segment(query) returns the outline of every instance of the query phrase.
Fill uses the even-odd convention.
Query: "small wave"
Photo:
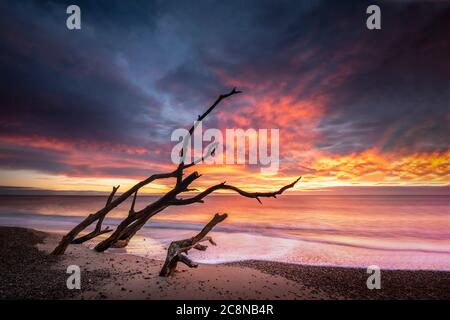
[[[448,241],[450,235],[428,238],[423,234],[417,234],[411,231],[394,233],[392,232],[381,232],[372,230],[368,231],[360,230],[344,230],[332,228],[323,228],[317,227],[309,228],[281,226],[271,225],[272,226],[249,224],[228,224],[224,226],[215,226],[214,232],[231,233],[242,233],[275,238],[287,239],[319,244],[334,245],[364,249],[400,252],[415,252],[445,254],[450,254],[450,250],[445,250],[422,248],[411,248],[392,245],[393,246],[369,245],[369,244],[338,240],[320,239],[321,235],[325,235],[344,236],[350,239],[358,237],[363,237],[367,239],[376,239],[383,240],[387,239],[400,242],[399,237],[406,236],[421,240],[423,244],[428,240],[439,240]],[[6,221],[10,225],[32,225],[41,226],[45,223],[46,229],[60,229],[63,225],[67,229],[80,222],[85,217],[79,216],[47,215],[21,212],[17,214],[0,214],[0,221]],[[154,220],[147,223],[143,229],[160,229],[191,230],[195,231],[200,230],[204,227],[204,223],[196,223],[181,221],[168,221]],[[121,218],[107,218],[103,224],[116,227],[122,220]],[[311,235],[307,238],[305,235]]]

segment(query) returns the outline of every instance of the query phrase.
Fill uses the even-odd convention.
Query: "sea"
[[[262,205],[255,200],[232,195],[212,195],[205,199],[205,203],[183,206],[169,207],[151,219],[132,240],[126,249],[109,249],[113,252],[133,254],[158,259],[164,259],[167,248],[171,241],[188,238],[196,234],[217,212],[228,214],[228,218],[210,233],[218,246],[209,245],[206,251],[190,250],[190,257],[199,262],[212,264],[248,260],[265,260],[299,264],[327,266],[358,267],[378,266],[383,269],[431,270],[450,270],[450,197],[442,195],[437,196],[383,195],[288,195],[262,200]],[[69,230],[89,214],[97,211],[105,205],[107,196],[30,195],[16,196],[0,196],[0,225],[27,227],[61,234]],[[128,214],[131,198],[107,215],[104,225],[114,228]],[[158,196],[139,196],[136,205],[137,210],[158,199]],[[85,244],[91,248],[98,239]]]

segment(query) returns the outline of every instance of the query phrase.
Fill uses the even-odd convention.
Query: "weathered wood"
[[[113,229],[111,229],[108,227],[104,228],[106,229],[100,230],[95,229],[95,230],[91,232],[72,241],[71,244],[81,244],[94,238],[100,235],[108,233],[113,231]]]
[[[224,182],[220,184],[210,187],[204,191],[193,197],[186,199],[175,199],[170,205],[186,205],[199,202],[203,202],[203,198],[204,198],[213,192],[219,190],[230,190],[236,192],[242,196],[250,198],[255,198],[260,204],[261,202],[260,197],[271,197],[276,198],[277,195],[281,195],[284,191],[295,186],[295,184],[302,178],[300,177],[292,183],[282,187],[278,190],[273,192],[248,192],[234,186],[228,185]]]
[[[62,238],[57,247],[53,250],[52,255],[60,255],[64,253],[70,243],[75,239],[77,235],[94,222],[101,218],[105,216],[111,211],[124,201],[130,196],[146,185],[158,179],[164,179],[174,177],[176,177],[176,171],[174,171],[169,173],[155,174],[151,176],[146,179],[141,181],[122,194],[112,201],[106,206],[100,210],[93,214],[88,215],[84,220],[77,225]]]
[[[95,229],[91,232],[72,241],[71,243],[74,244],[80,244],[92,239],[100,235],[114,231],[108,227],[107,227],[103,230],[101,230],[102,224],[104,219],[106,215],[106,213],[105,213],[101,216],[100,216],[97,222]],[[106,202],[105,207],[109,206],[113,199],[115,194],[119,188],[121,186],[120,185],[116,187],[113,187],[113,189],[111,193]]]
[[[193,248],[198,250],[205,251],[208,247],[205,245],[203,245],[199,242],[208,241],[215,246],[217,244],[211,239],[213,238],[205,236],[218,224],[227,218],[227,213],[221,214],[216,213],[215,215],[201,231],[196,235],[188,239],[176,241],[171,242],[167,252],[166,260],[160,272],[160,276],[165,277],[173,275],[176,269],[178,262],[181,262],[192,268],[196,268],[198,265],[188,258],[185,254],[188,254],[188,251]]]
[[[188,187],[195,181],[202,176],[195,171],[184,178],[184,170],[196,165],[200,161],[198,160],[188,164],[184,163],[185,156],[183,153],[184,147],[180,153],[181,157],[180,162],[174,172],[155,174],[138,183],[119,196],[115,199],[113,199],[118,187],[114,187],[113,191],[109,197],[105,207],[93,214],[89,215],[63,237],[57,247],[53,250],[52,254],[63,254],[70,243],[81,243],[94,238],[99,235],[111,232],[109,236],[97,244],[94,249],[99,252],[104,251],[111,247],[123,247],[127,246],[130,240],[146,223],[149,219],[158,213],[173,205],[188,205],[194,203],[201,203],[206,196],[217,190],[230,190],[236,192],[242,196],[255,199],[261,203],[260,197],[275,197],[281,194],[287,189],[291,188],[298,182],[300,178],[292,183],[281,188],[277,191],[271,192],[248,192],[234,186],[223,183],[210,187],[194,196],[186,199],[179,198],[178,196],[183,193],[195,190],[197,189]],[[135,211],[135,205],[138,191],[146,185],[158,179],[166,179],[169,178],[176,178],[175,186],[168,192],[154,202],[149,204],[140,210]],[[133,195],[132,203],[127,217],[118,225],[114,231],[108,228],[102,230],[101,226],[106,214]],[[215,101],[203,114],[198,117],[197,121],[201,121],[209,115],[217,106],[221,101],[225,99],[241,92],[233,88],[229,93],[220,95]],[[89,226],[97,220],[97,225],[93,231],[76,239],[79,233]],[[214,147],[207,149],[207,154],[203,156],[202,160],[214,154]],[[196,244],[196,249],[201,250],[205,250],[204,246],[200,244]],[[189,130],[188,136],[192,135],[195,129],[195,124]],[[181,262],[193,265],[189,260],[183,258]]]

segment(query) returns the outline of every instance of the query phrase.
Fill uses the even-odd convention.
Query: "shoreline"
[[[163,261],[151,259],[124,253],[97,253],[82,245],[71,245],[64,256],[55,257],[48,254],[60,239],[61,235],[15,227],[0,227],[0,255],[3,259],[0,263],[0,283],[5,284],[0,290],[0,299],[172,299],[176,300],[193,299],[289,299],[311,299],[315,300],[328,299],[450,299],[450,272],[438,271],[382,270],[382,288],[378,290],[369,290],[366,286],[367,274],[365,269],[351,268],[310,266],[276,262],[251,260],[221,264],[199,264],[199,268],[191,269],[179,263],[178,271],[173,277],[163,278],[158,275]],[[81,290],[68,290],[65,282],[69,276],[66,272],[68,265],[79,265],[81,270]]]

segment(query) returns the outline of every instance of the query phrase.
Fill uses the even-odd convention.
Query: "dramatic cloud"
[[[209,117],[205,126],[221,128],[279,128],[281,160],[279,175],[263,178],[256,167],[225,166],[201,168],[215,181],[224,177],[252,188],[266,179],[268,186],[279,185],[299,174],[305,175],[305,186],[362,185],[445,185],[450,183],[449,154],[450,138],[450,4],[443,2],[388,1],[379,3],[382,10],[382,30],[368,31],[365,25],[367,2],[317,1],[256,1],[153,1],[137,2],[113,1],[78,1],[82,11],[82,30],[69,32],[65,26],[67,3],[55,1],[7,1],[0,3],[0,18],[4,27],[0,28],[0,172],[9,183],[18,186],[60,188],[58,177],[76,180],[95,177],[103,179],[138,179],[156,170],[170,169],[171,131],[179,127],[186,127],[217,95],[237,86],[246,93],[226,102]],[[41,174],[49,175],[47,186],[37,180]],[[12,172],[20,173],[20,180],[11,179]]]

